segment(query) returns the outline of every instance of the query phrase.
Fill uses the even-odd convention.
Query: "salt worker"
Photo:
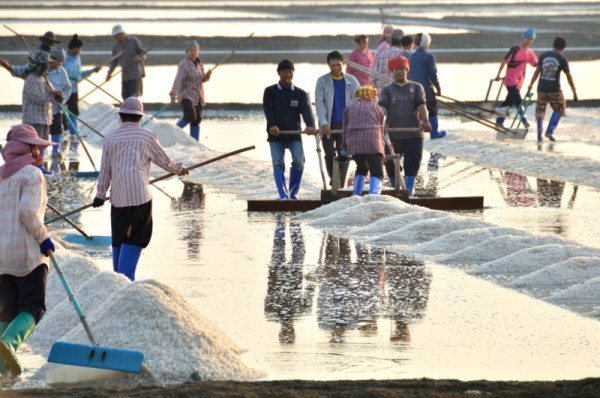
[[[394,27],[391,25],[386,25],[383,30],[382,36],[379,42],[376,50],[375,57],[378,57],[381,53],[389,48],[390,48],[391,41],[391,37],[394,30]]]
[[[50,52],[51,61],[49,65],[48,79],[54,88],[56,90],[60,92],[63,98],[70,98],[72,88],[68,74],[62,65],[65,60],[66,55],[63,49],[54,47]],[[52,156],[60,156],[60,147],[63,130],[63,116],[61,108],[55,103],[52,104],[52,120],[50,128],[51,141],[58,144],[52,147]]]
[[[369,194],[380,194],[382,189],[384,156],[384,113],[377,103],[377,90],[371,84],[360,88],[355,95],[357,99],[350,104],[343,112],[343,131],[342,156],[351,155],[356,165],[353,195],[362,195],[366,177],[370,172]]]
[[[13,76],[18,77],[24,78],[37,66],[33,60],[36,54],[40,52],[50,53],[53,45],[61,41],[55,40],[55,36],[53,32],[49,31],[39,38],[40,44],[36,48],[37,50],[35,54],[31,53],[30,62],[26,64],[20,65],[10,65],[6,60],[0,60],[0,64],[8,70]]]
[[[373,69],[374,74],[373,83],[379,92],[385,86],[394,78],[388,68],[388,60],[391,58],[402,54],[402,44],[401,40],[404,35],[402,29],[395,29],[391,35],[391,46],[376,56],[376,58]]]
[[[265,89],[263,97],[263,108],[267,123],[266,130],[267,130],[273,168],[273,173],[279,199],[297,199],[304,168],[304,154],[301,136],[301,128],[300,115],[306,126],[304,132],[311,135],[316,134],[314,117],[312,111],[308,93],[292,84],[295,68],[291,61],[284,59],[278,64],[277,72],[279,76],[279,82]],[[292,162],[290,170],[289,189],[286,185],[285,176],[285,149],[290,151],[292,158]],[[281,131],[294,131],[294,134],[282,134]]]
[[[500,74],[506,64],[507,67],[504,79],[504,84],[508,92],[505,100],[500,106],[499,112],[507,114],[510,108],[516,107],[518,113],[525,128],[529,128],[530,124],[525,116],[525,111],[522,107],[522,98],[520,92],[525,77],[526,67],[527,63],[535,67],[538,61],[536,55],[530,48],[536,36],[535,30],[531,28],[527,28],[522,32],[521,41],[518,45],[511,47],[503,59],[500,66],[495,81],[501,80]],[[497,117],[496,122],[497,126],[503,126],[506,116],[502,115]]]
[[[105,136],[96,196],[93,202],[93,207],[101,207],[107,199],[107,192],[110,187],[112,249],[113,267],[114,271],[123,274],[131,280],[135,280],[136,269],[143,248],[148,247],[152,234],[152,197],[149,184],[150,165],[153,163],[172,173],[181,176],[190,173],[181,164],[170,159],[153,133],[149,130],[140,126],[139,122],[144,115],[142,102],[137,97],[128,97],[119,108],[119,115],[122,123],[120,127]]]
[[[106,81],[110,80],[113,72],[117,65],[120,65],[122,70],[122,90],[121,94],[123,99],[133,96],[137,97],[143,95],[143,77],[145,77],[144,61],[146,57],[147,52],[140,41],[137,37],[127,35],[121,24],[117,24],[112,29],[112,35],[116,43],[113,47],[112,52],[113,58],[109,65]]]
[[[553,134],[562,116],[565,116],[566,102],[560,84],[560,75],[563,71],[572,90],[574,102],[578,100],[576,90],[567,59],[564,57],[563,53],[567,45],[566,39],[559,36],[554,39],[552,50],[544,52],[540,55],[536,70],[527,91],[531,91],[536,80],[540,78],[537,87],[536,120],[537,124],[537,138],[538,142],[542,142],[543,126],[543,122],[547,105],[550,104],[553,111],[545,135],[551,141],[555,141]]]
[[[341,134],[336,134],[330,135],[331,130],[342,130],[342,115],[344,110],[355,96],[356,91],[360,88],[360,84],[355,77],[347,73],[343,74],[343,57],[339,51],[332,51],[326,56],[327,64],[329,68],[329,72],[321,76],[317,79],[315,91],[315,103],[318,120],[319,130],[323,137],[322,141],[325,154],[325,161],[327,172],[331,181],[333,174],[333,162],[336,155],[341,155],[342,143],[342,138]],[[348,167],[347,162],[340,167],[339,186],[344,188]]]
[[[388,66],[394,77],[394,82],[386,86],[379,95],[379,104],[387,111],[386,128],[390,129],[399,128],[410,129],[407,131],[389,132],[390,140],[396,154],[403,155],[403,164],[405,176],[405,185],[409,196],[414,196],[415,181],[419,170],[423,152],[423,142],[424,138],[423,131],[428,132],[432,131],[427,112],[425,90],[421,84],[408,80],[407,76],[410,69],[410,62],[406,57],[399,56],[389,59]],[[395,175],[393,162],[390,158],[386,163],[386,169],[391,185],[395,187],[395,178],[402,178]]]
[[[47,202],[46,181],[37,166],[43,162],[39,150],[55,144],[39,138],[37,132],[29,125],[22,124],[11,127],[7,135],[7,142],[2,152],[4,163],[0,168],[0,215],[3,230],[0,240],[0,374],[18,376],[22,370],[16,354],[18,348],[34,330],[46,310],[45,295],[48,268],[46,256],[56,249],[44,224],[44,216]]]
[[[369,41],[367,35],[362,34],[354,37],[354,41],[357,47],[351,54],[348,60],[356,63],[370,70],[373,66],[375,59],[373,53],[368,47]],[[369,84],[371,80],[370,73],[357,69],[351,65],[346,66],[346,72],[356,78],[361,86]]]
[[[179,102],[182,108],[183,113],[183,117],[176,122],[177,126],[183,128],[190,123],[190,135],[199,142],[200,135],[200,123],[202,119],[202,109],[206,106],[204,92],[204,83],[210,80],[211,70],[205,72],[204,66],[200,56],[200,47],[197,41],[189,41],[186,45],[186,57],[179,63],[176,76],[169,94],[173,103]]]
[[[100,71],[101,67],[96,65],[93,69],[82,70],[82,62],[80,56],[83,46],[83,42],[76,33],[68,42],[68,49],[63,66],[67,72],[72,87],[71,94],[67,99],[66,104],[70,114],[65,116],[65,120],[63,126],[66,130],[68,128],[70,132],[70,142],[71,148],[75,149],[78,144],[75,128],[77,127],[77,117],[79,114],[79,109],[78,104],[79,100],[78,89],[78,83],[92,74]],[[66,117],[70,117],[70,123],[66,123]]]
[[[429,50],[431,43],[431,36],[426,33],[422,33],[418,48],[415,51],[410,57],[410,70],[408,75],[408,79],[421,84],[425,90],[426,98],[426,106],[428,111],[430,123],[432,127],[430,134],[430,139],[436,139],[446,137],[446,131],[438,131],[438,103],[436,97],[441,95],[441,88],[438,77],[436,61],[435,57]]]

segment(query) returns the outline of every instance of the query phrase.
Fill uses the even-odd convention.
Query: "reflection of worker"
[[[538,205],[542,207],[561,208],[561,201],[565,186],[565,183],[561,181],[547,180],[548,179],[537,178],[536,182],[537,182]]]
[[[179,200],[172,198],[171,205],[173,210],[185,211],[203,209],[205,203],[204,201],[205,197],[202,184],[194,183],[183,181],[183,191]],[[196,260],[199,258],[202,234],[202,224],[196,216],[190,216],[181,220],[185,227],[182,228],[183,234],[182,239],[186,242],[188,259]]]
[[[536,203],[536,198],[532,189],[526,177],[518,174],[506,171],[503,174],[504,181],[506,186],[506,201],[509,205],[517,207],[533,207]]]

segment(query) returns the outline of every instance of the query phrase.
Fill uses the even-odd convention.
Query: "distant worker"
[[[53,48],[50,52],[51,60],[49,67],[48,78],[54,89],[60,92],[63,98],[69,98],[71,94],[72,88],[67,72],[62,65],[65,59],[65,51],[61,48]],[[52,147],[52,155],[56,157],[60,155],[60,147],[63,130],[63,114],[61,109],[55,102],[52,106],[52,121],[50,127],[50,133],[52,142],[58,144]]]
[[[560,75],[561,71],[565,73],[568,82],[573,92],[573,100],[577,101],[578,99],[575,87],[567,59],[562,55],[568,43],[564,37],[556,37],[554,41],[552,50],[545,52],[540,55],[536,70],[527,91],[531,91],[534,84],[538,77],[540,78],[537,88],[536,120],[537,124],[537,138],[538,142],[542,142],[543,124],[546,108],[549,103],[553,111],[545,135],[550,141],[555,141],[553,134],[562,116],[565,115],[566,102],[560,84]]]
[[[145,76],[144,62],[147,52],[138,38],[133,36],[128,36],[121,25],[115,25],[112,29],[112,35],[116,43],[113,47],[112,52],[113,59],[110,63],[106,81],[110,80],[113,72],[117,65],[120,65],[122,70],[122,96],[123,100],[132,96],[138,97],[143,95],[143,79]]]
[[[202,109],[206,106],[204,92],[204,82],[210,81],[211,71],[205,72],[203,63],[200,57],[200,45],[195,41],[191,41],[186,44],[186,57],[179,63],[176,76],[169,94],[171,98],[172,103],[179,101],[183,111],[183,117],[176,122],[177,126],[183,128],[190,123],[190,135],[199,142],[200,136],[200,123],[202,119]]]
[[[368,38],[365,34],[355,36],[354,41],[358,47],[352,52],[348,60],[358,64],[370,70],[373,67],[375,59],[373,53],[368,47]],[[370,84],[371,78],[370,73],[358,69],[349,64],[346,68],[346,73],[356,77],[360,84],[362,86]]]
[[[536,36],[535,29],[528,28],[523,31],[520,44],[516,46],[511,47],[502,61],[495,80],[497,81],[501,80],[500,75],[505,65],[507,66],[504,82],[508,92],[507,96],[501,106],[507,110],[499,109],[500,112],[507,112],[512,107],[516,107],[518,113],[525,128],[529,128],[530,125],[525,115],[525,111],[522,107],[522,98],[520,92],[525,77],[526,65],[529,64],[535,67],[538,61],[536,55],[530,48]],[[506,118],[504,115],[497,117],[496,122],[497,126],[503,126]]]
[[[414,43],[414,39],[412,36],[408,35],[404,35],[401,40],[401,44],[402,50],[401,55],[409,59],[412,55],[413,53]]]
[[[429,117],[429,121],[432,127],[430,134],[430,139],[435,139],[442,138],[446,135],[446,131],[438,131],[438,104],[436,96],[441,95],[441,89],[437,73],[437,68],[435,56],[428,51],[431,45],[431,37],[426,33],[422,33],[418,48],[415,51],[410,58],[410,70],[408,75],[408,79],[421,84],[425,90],[426,98],[426,104]]]
[[[314,118],[308,93],[292,84],[295,68],[291,61],[284,59],[278,64],[277,71],[279,78],[279,83],[265,88],[263,98],[263,108],[267,123],[266,127],[272,160],[274,179],[280,200],[297,199],[304,168],[304,154],[300,129],[301,129],[300,116],[302,116],[306,126],[305,132],[312,135],[316,134]],[[290,170],[289,189],[286,185],[285,176],[285,149],[290,151],[292,158],[292,162]],[[288,134],[281,134],[281,131],[292,131],[298,133]]]
[[[391,36],[395,28],[391,25],[386,25],[383,30],[382,36],[379,42],[378,46],[376,50],[375,57],[378,57],[381,53],[389,48],[391,43]]]
[[[377,54],[373,70],[374,74],[373,81],[374,86],[377,88],[378,92],[381,92],[382,88],[389,84],[389,82],[393,80],[393,76],[388,67],[388,60],[399,55],[402,55],[402,47],[401,40],[404,35],[402,29],[396,29],[392,32],[391,39],[391,46],[387,49],[378,55]]]

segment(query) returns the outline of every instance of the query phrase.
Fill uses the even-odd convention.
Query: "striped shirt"
[[[72,93],[78,93],[78,83],[89,76],[94,72],[94,69],[90,69],[85,71],[82,70],[82,66],[81,59],[79,55],[74,55],[67,53],[66,59],[63,65],[69,77],[72,88]]]
[[[27,165],[7,179],[0,179],[0,223],[2,227],[2,232],[0,240],[0,274],[6,274],[21,277],[26,276],[38,266],[44,262],[44,258],[40,252],[39,244],[49,237],[48,232],[44,224],[44,217],[47,201],[46,182],[40,170],[33,166]]]
[[[71,94],[72,88],[67,71],[61,65],[59,67],[48,72],[48,79],[56,91],[60,91],[63,95],[63,99],[67,100]],[[59,112],[59,106],[54,102],[52,106],[52,113],[55,114]]]
[[[35,124],[50,125],[52,120],[52,105],[53,97],[51,88],[48,83],[46,76],[39,76],[35,73],[30,73],[25,78],[22,95],[23,111],[23,115],[22,120],[24,124]]]
[[[384,140],[383,136],[384,112],[375,101],[359,98],[354,101],[344,110],[343,117],[343,134],[342,147],[347,149],[350,155],[361,154],[374,154],[379,153],[384,154]]]
[[[146,203],[152,199],[149,187],[150,167],[153,163],[172,173],[178,174],[182,169],[181,163],[172,161],[164,151],[155,135],[150,130],[140,127],[139,123],[125,122],[117,129],[107,135],[104,140],[101,163],[101,167],[98,181],[96,197],[105,198],[110,186],[110,201],[114,207],[123,207],[136,206]]]
[[[179,101],[183,99],[189,99],[194,105],[199,103],[203,106],[205,106],[204,88],[202,80],[205,74],[204,67],[202,61],[195,62],[186,57],[179,63],[176,76],[172,87],[171,92],[176,96]]]
[[[388,69],[388,61],[389,59],[402,54],[402,49],[396,46],[392,46],[386,50],[376,57],[375,63],[373,69],[375,75],[373,79],[373,83],[376,87],[379,92],[384,87],[389,84],[389,82],[393,80],[393,76],[392,72]],[[389,78],[386,80],[380,78],[376,75],[383,75]]]

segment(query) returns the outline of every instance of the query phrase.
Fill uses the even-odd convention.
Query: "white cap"
[[[426,48],[430,47],[431,43],[431,37],[430,35],[426,33],[422,33],[422,35],[419,47]]]
[[[113,26],[112,31],[112,36],[115,36],[122,33],[126,33],[125,32],[121,24],[116,24],[118,25]]]
[[[142,116],[146,116],[143,111],[144,111],[143,104],[137,97],[129,97],[124,100],[119,110],[119,113],[138,115]]]

